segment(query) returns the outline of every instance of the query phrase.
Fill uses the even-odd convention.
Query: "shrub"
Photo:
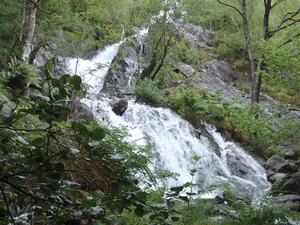
[[[144,78],[146,79],[140,80],[138,81],[136,85],[135,90],[137,100],[142,101],[146,103],[157,105],[163,105],[165,101],[164,95],[162,90],[160,90],[157,86],[157,82],[153,81],[149,78]]]
[[[14,90],[19,89],[24,91],[24,90],[28,84],[32,85],[35,87],[40,88],[41,78],[39,75],[40,70],[35,67],[35,66],[19,60],[14,56],[15,57],[11,57],[10,62],[9,62],[4,70],[3,75],[3,79],[0,81],[4,84],[8,86]]]
[[[2,218],[5,224],[14,223],[10,204],[17,204],[24,214],[30,205],[39,208],[40,214],[28,217],[29,222],[46,221],[50,224],[60,224],[64,221],[73,219],[74,213],[83,212],[82,217],[95,222],[108,223],[110,214],[121,214],[124,209],[130,206],[142,212],[147,194],[138,187],[139,182],[130,174],[139,174],[144,177],[139,181],[146,181],[150,173],[147,168],[148,156],[144,150],[124,140],[127,134],[126,130],[118,129],[110,129],[103,127],[96,123],[86,125],[76,121],[64,121],[58,120],[60,115],[70,115],[70,109],[65,107],[73,102],[67,100],[66,87],[76,92],[81,90],[81,79],[77,76],[63,76],[59,79],[52,77],[54,65],[47,63],[46,72],[46,77],[50,92],[58,87],[60,94],[60,99],[51,98],[51,93],[38,101],[33,101],[24,97],[20,98],[10,116],[12,122],[8,124],[0,123],[0,156],[1,160],[0,169],[0,211],[5,212],[6,217]]]

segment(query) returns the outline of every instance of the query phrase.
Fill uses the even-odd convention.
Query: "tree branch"
[[[293,41],[294,38],[300,37],[300,32],[298,33],[284,42],[281,46],[281,47]]]
[[[28,189],[28,187],[24,187],[15,185],[15,184],[8,181],[9,180],[3,180],[5,181],[1,181],[1,182],[6,184],[10,186],[10,187],[31,198],[37,200],[45,202],[49,202],[60,205],[65,206],[73,205],[76,206],[76,205],[78,206],[80,204],[65,202],[59,202],[54,199],[50,198],[44,198],[34,195],[31,193],[24,191],[24,190]]]
[[[9,204],[5,194],[5,192],[1,185],[0,186],[0,187],[3,197],[5,204],[7,208],[7,209],[9,209]],[[7,210],[8,213],[14,225],[17,224],[15,222],[12,214],[9,210]]]
[[[300,7],[294,12],[290,13],[286,13],[282,20],[281,21],[278,25],[274,30],[269,32],[270,37],[274,35],[276,33],[293,25],[299,22],[300,22],[300,18],[299,18],[295,20],[294,17],[298,15],[299,15],[300,11]]]
[[[275,8],[276,6],[286,0],[279,0],[275,2],[271,7],[271,8]]]
[[[35,0],[30,0],[28,1],[35,5],[35,7],[41,11],[50,15],[54,13],[55,12],[50,12],[40,7],[38,4],[40,0],[34,1]]]
[[[219,3],[225,6],[232,8],[238,12],[243,19],[247,19],[245,18],[244,17],[244,16],[240,10],[234,6],[232,5],[230,5],[226,3],[222,2],[219,0],[217,0]]]

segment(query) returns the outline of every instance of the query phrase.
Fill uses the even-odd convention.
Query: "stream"
[[[89,106],[97,120],[102,124],[111,127],[125,126],[129,129],[130,137],[130,141],[142,146],[150,145],[153,157],[149,166],[154,173],[164,174],[164,179],[158,180],[156,188],[163,186],[169,188],[183,185],[188,182],[197,183],[193,191],[201,191],[201,197],[212,197],[220,194],[224,190],[224,186],[229,185],[233,192],[239,193],[252,199],[258,199],[269,190],[271,186],[267,179],[265,171],[263,167],[240,147],[234,143],[225,140],[219,132],[211,125],[207,124],[203,124],[213,140],[202,135],[197,137],[195,130],[188,122],[167,108],[155,108],[144,104],[136,103],[133,98],[128,101],[128,108],[122,116],[117,116],[112,110],[109,104],[112,100],[108,95],[104,95],[97,97],[103,85],[103,81],[108,69],[108,67],[96,72],[91,75],[88,71],[92,69],[98,63],[109,65],[117,53],[120,42],[107,47],[90,60],[85,60],[69,59],[69,72],[81,76],[83,81],[88,84],[90,88],[87,97],[81,100]],[[208,191],[212,185],[220,186],[212,191]],[[192,177],[191,170],[195,171]]]

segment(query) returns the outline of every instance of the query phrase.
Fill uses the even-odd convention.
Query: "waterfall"
[[[171,176],[161,180],[157,185],[168,187],[180,186],[192,181],[190,170],[195,169],[197,170],[193,178],[194,181],[199,181],[199,190],[203,190],[208,188],[212,185],[221,184],[225,183],[231,186],[233,190],[253,198],[259,198],[271,187],[267,180],[264,168],[259,164],[241,148],[234,143],[226,141],[216,130],[212,125],[204,124],[207,130],[214,139],[213,144],[211,140],[204,136],[196,137],[194,128],[186,121],[169,109],[163,108],[155,108],[134,102],[134,99],[129,100],[128,108],[122,116],[118,116],[112,112],[109,102],[113,100],[107,97],[101,97],[101,100],[97,100],[96,95],[100,91],[103,79],[106,71],[102,71],[95,76],[85,72],[95,63],[110,63],[116,54],[120,43],[108,47],[90,61],[86,60],[80,60],[78,75],[91,86],[90,93],[85,99],[82,99],[92,110],[96,119],[102,124],[108,126],[128,126],[131,135],[130,140],[139,145],[150,145],[152,150],[153,158],[151,165],[152,172],[163,172],[167,175],[172,174],[178,175],[175,178]],[[70,71],[74,71],[75,59],[71,59],[69,65]],[[222,189],[217,189],[216,191],[209,193],[209,195],[216,195]],[[201,159],[193,163],[193,157],[198,156]]]
[[[87,60],[75,58],[68,58],[68,70],[70,74],[76,74],[81,76],[82,82],[88,84],[90,88],[89,89],[89,93],[95,94],[99,93],[103,86],[104,82],[104,78],[109,68],[110,64],[112,60],[116,55],[118,51],[120,45],[122,41],[108,46],[102,51],[101,51],[94,57],[90,60]]]

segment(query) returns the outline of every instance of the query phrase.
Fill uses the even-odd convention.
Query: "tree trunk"
[[[260,95],[262,79],[261,72],[265,70],[265,65],[264,60],[265,56],[263,52],[263,50],[261,50],[260,56],[260,60],[258,64],[257,71],[256,76],[255,74],[254,88],[254,92],[252,93],[251,102],[252,104],[256,102],[258,103],[259,101],[259,95]],[[269,24],[270,13],[272,9],[272,4],[271,6],[272,0],[264,0],[264,5],[265,11],[264,9],[263,28],[263,40],[266,41],[270,39]]]
[[[36,21],[36,15],[37,5],[36,5],[39,0],[32,0],[32,7],[30,11],[29,18],[27,34],[26,36],[24,45],[22,51],[22,55],[21,59],[24,61],[28,60],[31,52],[32,50],[32,44],[34,36]]]
[[[23,7],[22,16],[22,20],[20,28],[20,32],[19,41],[22,42],[24,33],[23,34],[25,25],[26,9],[26,0],[24,0]]]
[[[249,22],[247,16],[247,5],[246,0],[242,0],[241,5],[242,3],[242,12],[243,22],[244,34],[246,42],[246,47],[248,55],[248,57],[250,65],[250,69],[251,89],[251,104],[254,104],[256,101],[256,91],[255,93],[256,87],[256,77],[257,79],[255,72],[255,63],[252,50],[251,41],[251,35],[249,26]],[[259,98],[259,92],[258,94],[258,100]]]
[[[249,21],[247,17],[247,4],[246,0],[242,0],[238,2],[241,4],[241,10],[234,6],[223,2],[219,0],[217,0],[219,3],[228,7],[232,8],[238,12],[239,13],[243,20],[243,27],[244,35],[246,43],[246,48],[250,65],[250,72],[251,92],[251,104],[252,106],[255,102],[259,102],[259,94],[260,90],[261,78],[258,77],[256,73],[255,66],[255,62],[252,49],[251,40],[251,34],[249,25]]]

